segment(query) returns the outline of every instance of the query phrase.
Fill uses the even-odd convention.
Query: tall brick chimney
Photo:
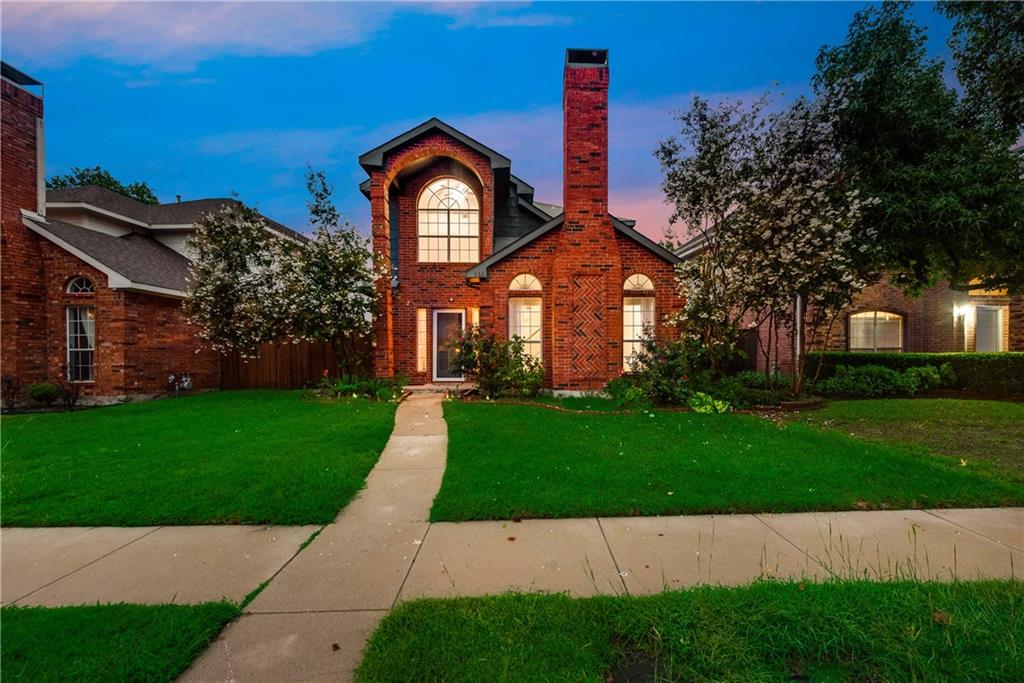
[[[607,50],[567,49],[563,81],[563,117],[564,173],[563,196],[566,231],[585,231],[588,226],[607,222],[608,200],[608,103],[609,71]]]
[[[557,391],[599,391],[610,378],[618,374],[621,362],[622,298],[622,267],[616,237],[608,211],[608,100],[609,74],[607,50],[569,49],[566,54],[563,82],[564,214],[558,258],[553,266],[554,312],[553,321],[555,345],[552,361],[552,385]]]

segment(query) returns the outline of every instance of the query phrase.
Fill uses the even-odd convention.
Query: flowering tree
[[[311,199],[309,203],[310,223],[315,229],[314,238],[296,250],[287,263],[285,309],[292,338],[329,342],[332,346],[339,366],[354,370],[363,369],[357,351],[359,342],[370,333],[377,299],[374,283],[376,277],[375,259],[369,240],[361,236],[353,225],[342,221],[332,201],[332,191],[323,172],[309,170],[306,180]]]
[[[707,352],[712,369],[716,374],[735,353],[741,321],[749,314],[753,305],[744,271],[744,260],[741,223],[744,219],[735,210],[747,204],[756,163],[758,143],[764,127],[762,111],[766,101],[762,98],[747,107],[742,101],[728,101],[716,104],[695,96],[689,108],[675,115],[681,126],[679,135],[661,142],[655,153],[661,164],[664,175],[662,188],[674,209],[671,222],[685,224],[691,237],[700,236],[705,245],[702,251],[678,265],[678,280],[687,305],[677,321],[687,335],[700,340]]]
[[[691,109],[679,116],[688,149],[676,141],[664,142],[658,152],[667,176],[663,188],[676,207],[675,218],[683,220],[705,238],[704,249],[678,266],[678,278],[687,301],[680,323],[688,334],[702,341],[717,373],[734,353],[741,323],[759,324],[777,320],[790,331],[795,345],[794,391],[800,392],[805,370],[806,349],[873,276],[869,246],[872,233],[861,226],[861,213],[870,202],[862,199],[852,182],[840,172],[832,121],[826,109],[802,99],[780,113],[765,114],[766,97],[747,107],[736,101],[713,106],[696,98]],[[760,349],[769,358],[771,334]]]
[[[315,228],[314,238],[307,241],[277,236],[268,231],[267,220],[254,210],[237,202],[201,218],[189,243],[193,257],[190,298],[184,303],[189,320],[198,326],[201,338],[217,351],[237,350],[244,357],[256,357],[260,343],[285,339],[319,341],[330,343],[339,366],[355,372],[363,369],[356,351],[358,341],[370,332],[376,303],[374,258],[368,240],[360,236],[353,226],[342,222],[331,198],[332,192],[322,172],[308,172],[307,185],[312,197],[309,205],[311,225]]]
[[[202,216],[195,224],[196,229],[188,242],[192,260],[190,281],[191,291],[184,304],[187,319],[199,329],[199,336],[215,350],[221,352],[237,350],[245,357],[255,357],[258,345],[276,337],[284,324],[279,305],[281,288],[282,256],[286,249],[282,241],[269,236],[266,219],[255,210],[237,202],[232,202],[219,210]]]

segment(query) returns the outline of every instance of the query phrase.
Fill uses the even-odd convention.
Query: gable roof
[[[489,159],[492,169],[510,168],[511,163],[510,159],[465,134],[435,117],[434,117],[359,156],[359,163],[368,172],[374,168],[381,168],[386,154],[414,139],[435,130],[439,131],[453,138]]]
[[[47,205],[56,208],[83,205],[125,218],[143,227],[188,226],[193,224],[206,214],[241,202],[232,198],[210,198],[162,204],[147,204],[102,187],[91,185],[71,188],[48,190],[46,194]],[[306,236],[264,216],[271,230],[301,241],[308,240]]]
[[[111,287],[119,289],[133,289],[178,297],[186,296],[191,263],[186,257],[147,235],[132,233],[119,237],[89,229],[22,210],[23,223],[29,229],[108,275]]]
[[[532,242],[563,224],[565,214],[560,214],[547,222],[496,252],[486,259],[465,272],[465,277],[487,278],[489,266],[494,265]],[[633,240],[664,260],[672,264],[677,263],[681,260],[678,256],[637,231],[629,224],[609,214],[614,229],[621,234]]]

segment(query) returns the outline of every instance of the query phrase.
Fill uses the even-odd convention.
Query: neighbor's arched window
[[[524,273],[514,277],[510,285],[509,312],[509,338],[517,337],[522,341],[525,352],[539,360],[542,353],[542,298],[536,295],[543,290],[536,276]]]
[[[849,315],[848,350],[859,352],[874,352],[893,351],[898,352],[903,350],[903,317],[895,313],[880,311],[867,311]]]
[[[623,287],[625,293],[623,299],[623,367],[626,372],[635,370],[635,354],[642,350],[644,340],[653,329],[655,314],[654,284],[648,276],[638,273],[626,277]]]
[[[77,294],[78,293],[93,293],[95,290],[93,282],[88,278],[79,276],[74,278],[68,282],[66,289],[67,293]]]
[[[479,204],[477,196],[471,187],[458,179],[447,177],[435,180],[425,187],[418,200],[418,261],[426,262],[476,263],[479,259]]]

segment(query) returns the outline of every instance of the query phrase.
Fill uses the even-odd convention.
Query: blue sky
[[[103,165],[123,181],[146,180],[164,201],[236,194],[274,218],[302,230],[306,223],[304,173],[307,164],[326,170],[336,189],[338,205],[347,218],[366,230],[370,211],[356,185],[366,176],[355,161],[358,154],[435,115],[513,159],[513,172],[537,186],[537,199],[558,203],[561,196],[561,73],[565,47],[604,47],[611,50],[610,177],[612,211],[638,219],[644,232],[660,237],[670,211],[662,202],[653,147],[675,129],[671,115],[695,94],[717,97],[751,97],[774,85],[787,96],[806,92],[820,45],[841,43],[854,12],[865,3],[471,3],[443,4],[281,3],[3,3],[2,56],[45,84],[48,174],[65,172],[72,166]],[[949,23],[924,2],[911,11],[930,31],[930,51],[946,58]]]

